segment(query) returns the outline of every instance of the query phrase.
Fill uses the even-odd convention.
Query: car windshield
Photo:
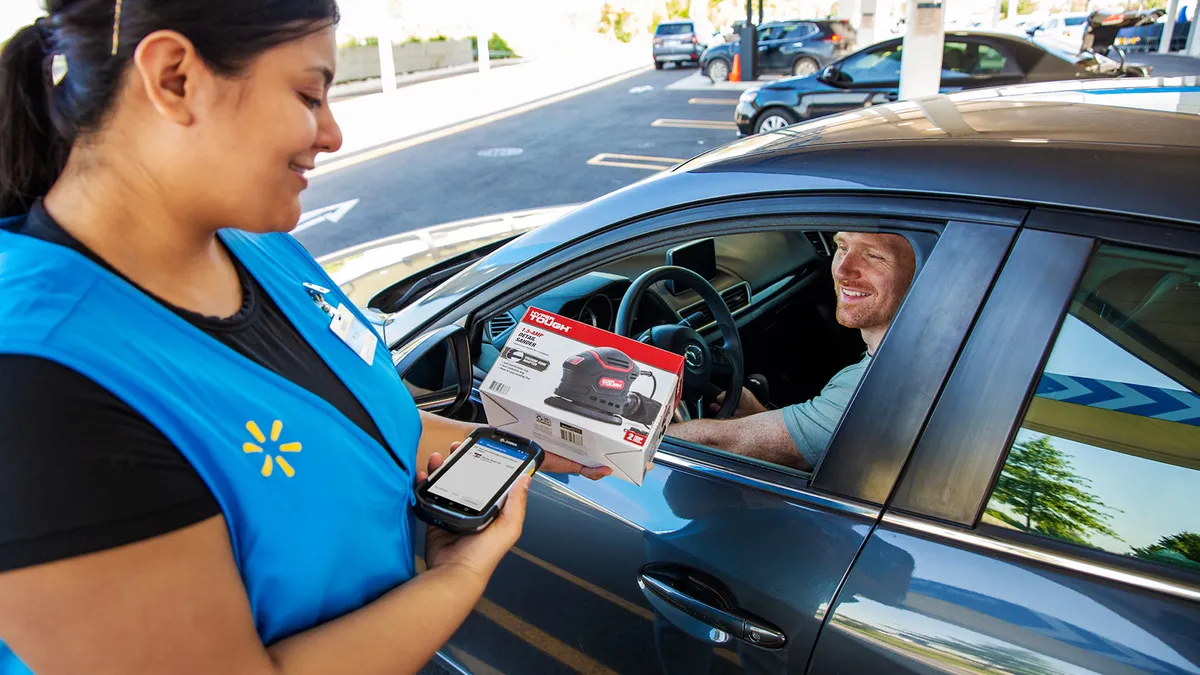
[[[677,35],[691,33],[692,31],[692,24],[662,24],[657,27],[656,35]]]

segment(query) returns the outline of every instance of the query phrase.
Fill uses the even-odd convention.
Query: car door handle
[[[711,602],[699,599],[679,588],[685,575],[679,571],[653,565],[643,569],[638,576],[638,585],[652,602],[656,599],[701,622],[748,644],[767,650],[781,650],[786,644],[786,635],[776,627],[763,620],[742,611],[728,601],[720,602],[725,607],[717,607]],[[711,584],[701,584],[706,591],[712,592]]]

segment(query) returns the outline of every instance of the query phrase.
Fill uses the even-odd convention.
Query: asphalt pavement
[[[336,219],[318,219],[295,235],[316,257],[390,235],[456,220],[517,210],[587,201],[649,176],[662,169],[736,139],[732,114],[738,91],[670,90],[667,86],[695,73],[695,69],[668,67],[661,71],[651,70],[592,91],[404,149],[314,177],[301,199],[306,213],[359,200],[341,211]],[[454,101],[413,101],[436,114],[440,106],[454,106]]]

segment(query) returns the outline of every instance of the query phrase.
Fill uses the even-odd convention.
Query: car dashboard
[[[782,302],[821,269],[826,269],[834,248],[830,233],[786,231],[726,235],[715,239],[716,268],[710,282],[721,295],[741,330],[768,309]],[[667,264],[669,248],[664,247],[625,257],[571,280],[489,319],[484,326],[477,365],[484,373],[491,368],[514,327],[530,307],[552,312],[609,331],[615,328],[617,311],[633,280],[650,269]],[[658,325],[678,323],[685,318],[710,340],[716,339],[719,333],[710,310],[695,291],[687,288],[673,294],[666,281],[653,284],[641,299],[633,321],[633,338]]]

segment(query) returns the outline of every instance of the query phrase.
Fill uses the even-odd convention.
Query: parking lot
[[[359,200],[337,223],[326,219],[297,233],[298,238],[316,257],[382,237],[446,222],[517,210],[587,201],[639,180],[736,138],[731,115],[739,93],[736,87],[696,89],[670,88],[679,83],[696,84],[695,69],[668,67],[660,72],[648,67],[610,85],[515,115],[358,163],[338,162],[344,167],[314,178],[302,201],[307,212]]]

